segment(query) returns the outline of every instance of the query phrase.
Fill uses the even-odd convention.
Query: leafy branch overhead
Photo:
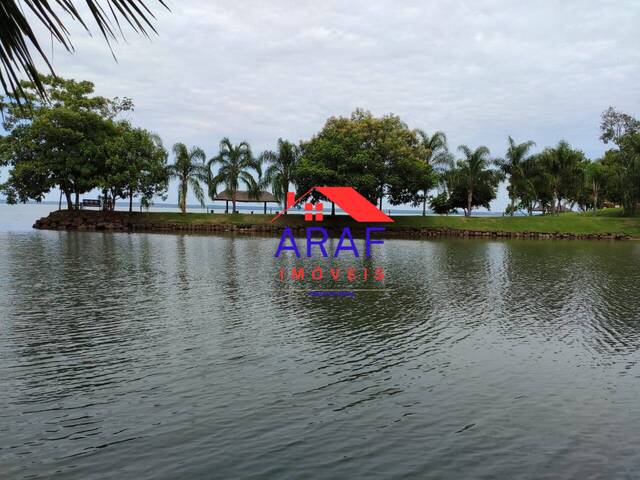
[[[35,60],[30,51],[31,46],[44,61],[53,74],[53,70],[49,58],[34,31],[32,23],[36,22],[44,26],[54,40],[68,51],[73,51],[73,45],[65,22],[69,20],[80,23],[89,33],[89,27],[84,17],[92,17],[107,43],[117,39],[117,33],[122,34],[122,24],[127,23],[136,33],[146,36],[151,32],[157,33],[152,23],[155,18],[147,3],[158,3],[165,8],[169,9],[163,0],[84,0],[89,14],[82,15],[73,0],[27,0],[23,3],[31,12],[31,19],[25,13],[19,0],[2,0],[0,8],[0,81],[5,93],[12,93],[20,98],[24,92],[19,80],[24,77],[35,85],[37,92],[41,95],[45,94],[44,86],[40,80]]]

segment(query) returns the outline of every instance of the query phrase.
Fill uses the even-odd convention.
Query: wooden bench
[[[91,207],[95,207],[100,208],[101,206],[101,201],[98,199],[83,199],[82,202],[81,206],[82,208]]]

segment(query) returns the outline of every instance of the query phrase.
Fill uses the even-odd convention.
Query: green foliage
[[[591,206],[595,214],[599,208],[602,208],[603,204],[601,193],[605,189],[610,172],[608,166],[600,160],[597,160],[592,162],[586,162],[583,167],[584,189],[584,193],[583,194],[586,199],[585,206],[587,207]]]
[[[423,201],[424,196],[419,196],[435,184],[432,168],[426,161],[428,155],[416,132],[410,129],[397,116],[388,115],[378,118],[366,111],[357,110],[348,117],[333,117],[328,120],[321,131],[310,140],[301,144],[302,156],[298,166],[294,171],[294,178],[299,194],[305,193],[312,187],[318,185],[352,186],[373,203],[381,202],[385,195],[391,204]]]
[[[634,215],[638,210],[638,205],[640,201],[640,133],[626,133],[619,141],[619,148],[606,151],[604,162],[608,166],[610,174],[608,178],[607,187],[607,196],[623,206],[626,215]]]
[[[563,140],[555,147],[551,148],[546,148],[540,155],[539,159],[541,168],[541,172],[546,181],[546,187],[551,191],[551,213],[555,214],[561,211],[562,204],[562,200],[570,198],[574,196],[582,181],[580,165],[585,159],[584,154],[580,151],[573,149],[569,143]]]
[[[118,134],[111,139],[108,145],[108,156],[99,185],[112,200],[110,205],[113,207],[117,198],[129,198],[129,210],[132,211],[132,203],[134,195],[141,195],[141,202],[148,204],[154,196],[165,197],[168,187],[167,152],[163,146],[160,138],[144,129],[134,128],[127,122],[122,122],[117,125]]]
[[[447,188],[449,192],[449,203],[452,208],[463,208],[466,216],[470,216],[473,208],[482,207],[489,209],[491,201],[496,197],[498,184],[503,177],[500,172],[491,168],[496,162],[490,158],[490,152],[487,147],[481,146],[473,150],[462,144],[458,149],[463,154],[463,158],[457,161],[447,176],[448,182]]]
[[[10,96],[5,103],[4,128],[10,133],[3,139],[0,151],[3,162],[11,167],[6,188],[11,189],[13,198],[22,202],[32,199],[39,200],[56,185],[63,191],[70,209],[78,206],[79,195],[98,186],[108,156],[107,145],[117,131],[113,119],[119,112],[132,108],[130,101],[93,96],[93,85],[89,82],[78,82],[48,76],[41,79],[50,101],[42,101],[35,93],[35,85],[23,81],[23,87],[30,101],[28,108],[20,105]],[[71,198],[75,194],[75,203]]]
[[[638,210],[638,205],[640,201],[640,121],[630,115],[616,111],[612,106],[603,113],[601,120],[601,138],[605,144],[611,142],[618,148],[612,148],[606,152],[603,163],[608,170],[606,185],[606,193],[607,199],[622,205],[626,215],[634,215]]]
[[[10,133],[0,141],[0,156],[2,163],[10,166],[9,178],[4,187],[10,200],[24,202],[30,199],[40,201],[52,188],[57,187],[63,192],[69,209],[79,208],[79,195],[98,187],[108,192],[113,205],[117,197],[129,197],[131,202],[135,195],[163,195],[167,188],[166,153],[158,137],[142,129],[137,129],[125,122],[116,122],[115,117],[122,112],[131,110],[133,105],[130,99],[108,98],[94,95],[94,85],[90,82],[83,82],[41,75],[40,80],[46,91],[46,101],[40,97],[34,84],[26,82],[22,83],[29,106],[18,105],[16,98],[10,97],[6,100],[3,126]]]
[[[224,185],[232,200],[232,212],[236,212],[236,198],[237,192],[241,183],[245,185],[251,197],[258,198],[260,192],[261,178],[262,174],[260,161],[255,159],[253,155],[249,144],[244,141],[234,146],[229,139],[225,137],[220,143],[220,147],[219,154],[211,159],[208,164],[209,173],[214,165],[219,165],[218,172],[209,179],[209,194],[212,199],[216,196],[217,190],[220,185]],[[250,170],[256,171],[259,178],[255,179]]]
[[[452,213],[457,213],[456,208],[452,206],[452,202],[449,201],[449,195],[445,192],[441,192],[441,193],[430,199],[430,204],[431,208],[434,213],[440,215],[446,215]]]
[[[187,195],[189,187],[194,191],[194,194],[204,208],[204,192],[200,182],[208,182],[210,178],[209,170],[204,163],[206,158],[204,151],[198,147],[193,147],[190,149],[183,143],[177,143],[173,145],[173,151],[175,158],[175,162],[167,167],[169,177],[178,180],[178,204],[182,214],[186,214],[186,209]]]
[[[504,159],[497,159],[496,163],[500,170],[509,182],[507,189],[510,200],[510,204],[507,209],[507,213],[513,216],[516,210],[516,202],[519,196],[519,192],[527,189],[525,182],[524,168],[523,164],[527,161],[527,156],[529,151],[536,143],[532,141],[516,144],[511,135],[508,138],[508,148]]]
[[[487,147],[482,146],[472,150],[465,145],[461,145],[458,149],[464,156],[455,162],[448,162],[444,164],[445,168],[441,172],[439,176],[443,191],[431,200],[431,207],[437,213],[448,213],[460,208],[464,210],[466,216],[470,216],[473,209],[479,207],[490,208],[490,202],[496,197],[498,184],[503,177],[501,172],[492,168],[496,161],[490,158],[490,153]]]
[[[408,191],[416,191],[412,203],[415,206],[422,202],[422,216],[426,215],[426,204],[429,197],[429,190],[433,188],[438,178],[438,174],[436,170],[449,165],[451,161],[451,156],[448,150],[447,138],[444,132],[440,131],[436,131],[431,135],[420,129],[416,129],[415,132],[421,145],[423,156],[423,160],[430,168],[422,174],[422,179],[416,177],[417,184]]]
[[[627,135],[632,135],[636,133],[640,133],[640,121],[630,115],[616,111],[613,107],[609,107],[601,116],[601,126],[600,124],[601,134],[600,138],[605,144],[612,142],[619,146],[623,140]]]
[[[266,151],[261,154],[259,161],[268,165],[264,175],[263,185],[270,185],[273,193],[275,197],[278,201],[283,202],[289,189],[289,185],[293,182],[293,173],[299,163],[300,151],[296,145],[288,141],[279,138],[277,143],[278,147],[276,151]]]
[[[430,135],[421,129],[416,129],[415,131],[422,149],[423,158],[426,163],[432,165],[439,165],[446,164],[449,159],[449,153],[447,143],[447,138],[444,132],[440,131],[437,131]]]

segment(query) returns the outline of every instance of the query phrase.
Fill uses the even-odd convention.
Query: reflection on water
[[[372,260],[341,258],[335,266],[384,266],[387,277],[378,291],[358,292],[355,298],[312,298],[299,291],[283,290],[275,278],[279,266],[293,266],[292,260],[274,258],[275,238],[50,232],[0,233],[0,472],[4,478],[304,478],[407,477],[422,478],[539,478],[632,477],[640,464],[639,350],[640,344],[640,247],[639,243],[456,240],[422,241],[388,240]]]

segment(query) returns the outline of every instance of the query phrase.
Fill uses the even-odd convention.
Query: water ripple
[[[379,291],[357,293],[355,298],[312,298],[300,291],[282,290],[276,279],[277,269],[296,262],[273,258],[274,241],[270,238],[52,232],[0,233],[0,442],[0,470],[9,478],[199,478],[214,475],[226,478],[390,478],[456,478],[460,477],[509,478],[552,477],[560,471],[565,478],[629,477],[640,462],[640,409],[637,405],[640,351],[640,246],[634,243],[487,241],[479,240],[387,241],[373,262],[385,268],[385,280]],[[354,259],[332,259],[339,268],[354,266]],[[311,269],[318,263],[302,259],[299,264]],[[355,267],[372,266],[360,258]]]

